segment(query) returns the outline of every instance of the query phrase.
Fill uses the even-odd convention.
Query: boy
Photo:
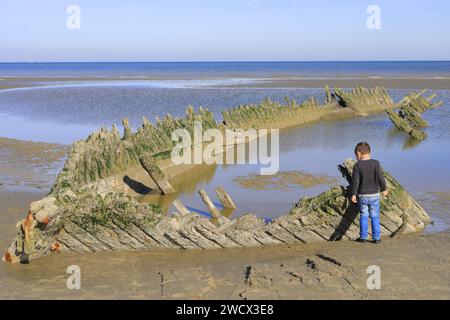
[[[371,222],[373,243],[381,243],[380,226],[380,191],[386,197],[388,194],[386,183],[383,171],[380,165],[379,161],[371,159],[371,149],[369,143],[362,142],[357,144],[354,151],[358,161],[355,165],[353,171],[353,178],[351,191],[353,203],[357,203],[360,211],[360,237],[359,242],[366,242],[368,234],[368,219],[370,216]]]

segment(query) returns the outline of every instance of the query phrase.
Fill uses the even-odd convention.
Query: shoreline
[[[433,76],[425,77],[372,77],[368,76],[356,77],[300,77],[278,76],[258,77],[260,76],[251,77],[245,74],[238,74],[234,75],[226,75],[214,77],[210,76],[206,77],[160,76],[156,76],[140,77],[136,76],[124,77],[113,76],[109,77],[101,76],[81,77],[77,76],[71,77],[25,77],[21,76],[15,77],[0,77],[0,90],[40,87],[56,85],[60,86],[95,83],[103,82],[108,83],[133,82],[148,83],[160,81],[193,81],[238,80],[249,81],[245,83],[229,84],[219,84],[201,85],[200,88],[215,88],[228,89],[246,88],[250,89],[299,88],[323,88],[327,85],[331,87],[350,88],[361,86],[369,88],[378,87],[384,87],[388,89],[421,89],[426,88],[432,90],[450,90],[450,77]]]
[[[349,88],[353,88],[357,86],[362,86],[367,88],[380,87],[384,87],[388,89],[421,89],[426,88],[432,90],[450,90],[450,78],[441,79],[433,78],[353,78],[349,79],[282,79],[275,81],[268,80],[270,81],[254,84],[245,85],[250,88],[323,88],[327,85],[331,87]],[[237,89],[240,86],[236,86]]]

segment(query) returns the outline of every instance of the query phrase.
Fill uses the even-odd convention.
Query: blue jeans
[[[368,218],[370,217],[371,221],[372,231],[372,236],[373,240],[380,240],[381,236],[380,225],[380,196],[379,195],[375,196],[360,196],[358,202],[360,213],[360,239],[367,239],[368,235]]]

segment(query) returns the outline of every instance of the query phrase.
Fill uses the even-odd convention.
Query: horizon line
[[[357,62],[450,62],[450,60],[430,60],[424,59],[422,60],[185,60],[187,61],[179,60],[171,60],[163,61],[165,60],[155,61],[0,61],[0,64],[28,64],[63,63],[316,63]]]

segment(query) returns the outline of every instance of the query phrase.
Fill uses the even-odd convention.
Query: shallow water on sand
[[[0,91],[0,136],[11,138],[69,144],[83,138],[101,126],[111,127],[113,123],[119,124],[124,117],[128,117],[132,126],[136,128],[142,124],[142,117],[146,116],[150,121],[169,113],[175,116],[184,116],[186,109],[188,105],[206,107],[214,113],[216,119],[220,121],[222,110],[242,104],[257,103],[268,97],[275,101],[283,101],[286,96],[300,101],[314,95],[319,97],[323,95],[323,89],[252,89],[244,88],[240,89],[214,88],[204,86],[195,81],[188,82],[190,87],[187,88],[172,80],[170,86],[161,81],[133,82],[112,83],[104,82],[91,85],[84,83],[77,85],[13,89]],[[206,82],[211,85],[216,82]]]

